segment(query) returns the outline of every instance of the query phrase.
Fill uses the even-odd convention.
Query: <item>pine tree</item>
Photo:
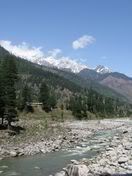
[[[44,81],[41,85],[40,90],[39,97],[39,101],[42,102],[43,106],[43,110],[47,111],[46,112],[50,111],[48,102],[49,100],[49,89],[47,85],[46,85]]]
[[[78,119],[81,120],[83,117],[83,111],[82,104],[82,100],[80,96],[74,96],[76,97],[71,97],[70,102],[70,106],[69,106],[71,111],[72,111],[73,116]]]
[[[8,126],[9,128],[11,126],[11,122],[15,121],[17,116],[16,105],[16,89],[15,85],[17,80],[17,71],[14,57],[12,56],[6,56],[3,61],[2,66],[2,72],[4,92],[4,97],[3,95],[5,107],[4,108],[4,113],[5,117],[8,122]]]
[[[3,85],[2,74],[2,69],[0,66],[0,113],[1,123],[3,126],[4,116],[4,99],[3,95],[4,95],[3,89]]]
[[[27,84],[26,84],[22,90],[21,94],[20,92],[21,95],[19,97],[20,101],[18,107],[20,108],[18,109],[22,111],[25,110],[27,112],[33,112],[33,109],[31,105],[32,100],[31,95],[31,91]]]
[[[55,108],[57,101],[56,102],[56,97],[53,91],[50,91],[49,87],[46,85],[47,84],[43,82],[41,85],[40,90],[39,97],[39,101],[42,102],[43,106],[43,110],[45,110],[47,112],[51,111],[54,107]]]

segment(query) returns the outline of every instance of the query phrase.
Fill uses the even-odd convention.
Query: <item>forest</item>
[[[56,108],[60,108],[63,112],[64,109],[71,111],[74,118],[80,119],[92,119],[94,114],[94,118],[117,117],[123,117],[131,115],[131,111],[132,105],[128,103],[124,102],[119,99],[106,96],[100,94],[91,88],[83,88],[71,81],[71,82],[67,79],[49,71],[44,71],[43,68],[39,68],[38,66],[9,54],[1,55],[0,64],[0,112],[1,124],[6,123],[10,129],[11,123],[19,120],[18,112],[23,112],[30,113],[28,112],[34,113],[34,109],[32,106],[33,103],[40,103],[43,110],[48,113],[49,112]]]

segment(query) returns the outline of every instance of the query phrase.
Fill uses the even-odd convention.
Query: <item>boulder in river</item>
[[[69,164],[65,170],[65,176],[87,176],[89,171],[86,165],[81,164],[79,165]]]
[[[118,161],[119,164],[122,164],[127,162],[128,160],[128,158],[126,157],[120,157]]]
[[[16,151],[10,151],[10,155],[11,157],[15,157],[19,155],[18,154]]]
[[[55,176],[65,176],[65,172],[63,171],[60,172],[55,174]]]

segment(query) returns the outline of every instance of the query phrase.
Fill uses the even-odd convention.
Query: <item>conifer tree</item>
[[[0,113],[1,123],[3,126],[4,116],[4,99],[3,94],[4,96],[3,87],[2,74],[2,69],[0,66]]]
[[[49,99],[49,89],[45,82],[42,82],[40,89],[39,97],[39,101],[42,102],[43,106],[43,108],[45,111],[49,111],[49,107],[48,103]]]
[[[46,83],[43,82],[41,85],[40,90],[39,97],[39,101],[42,102],[43,106],[43,110],[45,110],[47,112],[51,111],[54,107],[55,108],[57,101],[56,103],[56,98],[54,92],[53,94],[53,90],[52,93],[49,88],[46,84]]]
[[[17,116],[16,105],[16,89],[15,85],[17,80],[17,71],[15,62],[15,58],[12,56],[7,56],[3,59],[2,68],[2,72],[4,92],[3,91],[4,97],[3,95],[5,107],[4,108],[4,113],[5,117],[8,122],[8,127],[12,126],[11,125],[11,122],[15,121]]]
[[[20,91],[18,106],[18,109],[21,111],[25,110],[27,112],[33,112],[33,109],[31,103],[32,102],[31,91],[28,85],[26,84],[22,89],[21,93]]]

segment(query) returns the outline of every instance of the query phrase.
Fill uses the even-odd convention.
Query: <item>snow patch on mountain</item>
[[[95,69],[96,72],[102,74],[111,73],[113,71],[107,67],[100,65],[98,65]]]
[[[58,59],[55,58],[51,56],[49,57],[48,57],[44,60],[47,62],[51,65],[53,65],[53,66],[58,68],[59,69],[63,69],[68,70],[72,72],[77,73],[86,68],[88,68],[87,66],[76,62],[75,60],[72,60],[67,57],[62,57]]]
[[[10,53],[15,55],[15,56],[23,58],[34,63],[36,63],[40,65],[43,65],[51,67],[55,67],[59,69],[63,69],[77,73],[84,69],[85,68],[89,68],[85,65],[81,64],[74,60],[68,57],[65,57],[61,55],[61,50],[57,48],[58,49],[52,49],[54,50],[50,51],[46,54],[43,52],[41,47],[32,47],[27,44],[28,43],[23,42],[23,43],[19,45],[15,45],[10,41],[1,40],[0,43],[0,45],[10,52]]]
[[[77,61],[68,57],[66,57],[62,56],[62,54],[61,50],[57,48],[52,50],[53,51],[48,51],[47,55],[43,52],[41,47],[32,47],[26,43],[24,41],[23,43],[19,45],[15,45],[10,41],[1,40],[0,43],[0,45],[12,54],[13,54],[18,57],[20,57],[37,64],[46,66],[51,67],[55,67],[59,69],[66,70],[76,73],[78,73],[82,70],[87,68],[89,67],[85,65],[77,62]],[[93,69],[91,69],[99,73],[103,74],[105,73],[109,73],[112,71],[108,68],[100,65]]]

